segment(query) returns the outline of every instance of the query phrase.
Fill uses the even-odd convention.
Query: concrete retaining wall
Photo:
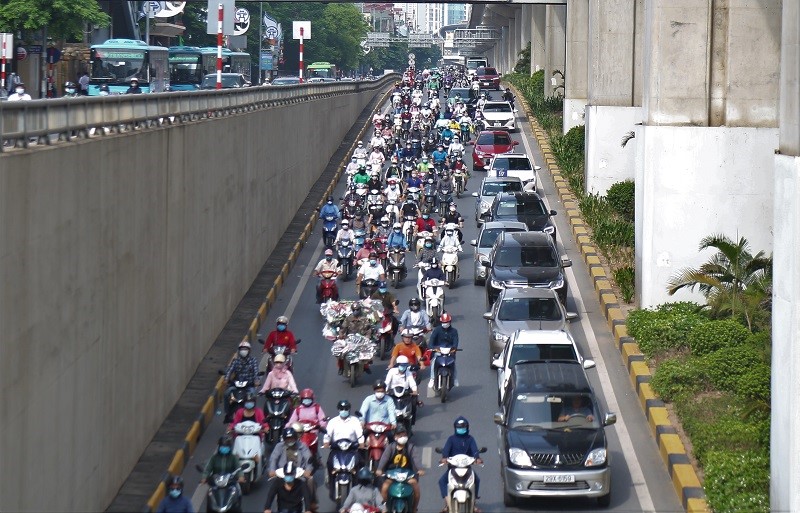
[[[197,365],[239,301],[351,125],[375,93],[363,92],[180,126],[6,155],[0,162],[0,318],[3,336],[0,342],[0,455],[0,494],[8,511],[104,510],[181,393]]]

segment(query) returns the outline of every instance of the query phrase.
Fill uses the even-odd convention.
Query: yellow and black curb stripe
[[[710,513],[702,485],[689,459],[687,451],[674,426],[670,421],[666,407],[653,391],[650,382],[652,377],[644,356],[635,340],[628,334],[624,315],[605,269],[579,210],[578,200],[569,189],[568,182],[562,174],[552,150],[548,134],[543,130],[525,102],[518,102],[523,106],[532,132],[538,144],[558,195],[562,203],[576,243],[587,267],[603,312],[629,374],[630,379],[658,446],[659,452],[671,478],[675,490],[688,513]],[[517,97],[524,98],[514,86],[509,84]]]
[[[169,479],[182,473],[195,449],[205,429],[214,419],[216,405],[221,402],[224,391],[224,378],[220,377],[208,397],[194,423],[187,433],[182,447],[176,451],[170,464],[155,490],[143,508],[143,513],[154,512],[166,494],[166,487]],[[294,266],[301,251],[313,232],[318,216],[315,212],[310,215],[303,231],[289,254],[287,260],[259,308],[242,340],[253,344],[257,342],[259,330],[266,320],[268,313],[275,302],[278,293],[288,278],[290,270]],[[327,196],[331,196],[355,147],[355,141],[350,147],[345,157],[338,165],[334,176],[325,191],[317,206],[317,212],[325,204]],[[371,125],[371,115],[370,119],[359,132],[356,141],[362,139]],[[389,90],[381,98],[372,114],[384,105],[391,93]]]

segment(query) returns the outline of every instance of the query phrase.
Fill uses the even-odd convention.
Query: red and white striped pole
[[[300,36],[299,41],[299,73],[300,83],[303,83],[304,73],[304,64],[303,60],[304,44],[304,28],[301,26],[299,29]]]
[[[217,55],[216,72],[217,76],[216,85],[216,89],[222,89],[222,57],[223,35],[223,30],[224,8],[223,3],[218,3],[218,19],[217,42]]]
[[[2,55],[0,69],[0,87],[5,88],[6,84],[6,60],[7,44],[5,35],[1,36],[2,38]]]

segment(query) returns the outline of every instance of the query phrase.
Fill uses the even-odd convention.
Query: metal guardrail
[[[83,139],[225,116],[322,98],[375,90],[387,87],[398,80],[399,74],[390,74],[373,81],[322,83],[280,86],[257,86],[241,89],[157,93],[136,95],[123,95],[51,99],[0,103],[0,152],[12,148],[27,148],[31,142],[46,146],[55,142]]]

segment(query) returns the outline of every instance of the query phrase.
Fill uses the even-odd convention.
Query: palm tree
[[[753,313],[769,304],[764,302],[771,293],[772,259],[762,251],[752,256],[748,241],[742,236],[737,243],[721,233],[703,238],[699,245],[699,251],[711,248],[719,250],[710,259],[698,269],[684,268],[669,280],[667,289],[670,296],[682,288],[693,290],[697,288],[706,298],[712,317],[744,315],[748,328],[752,331]]]

